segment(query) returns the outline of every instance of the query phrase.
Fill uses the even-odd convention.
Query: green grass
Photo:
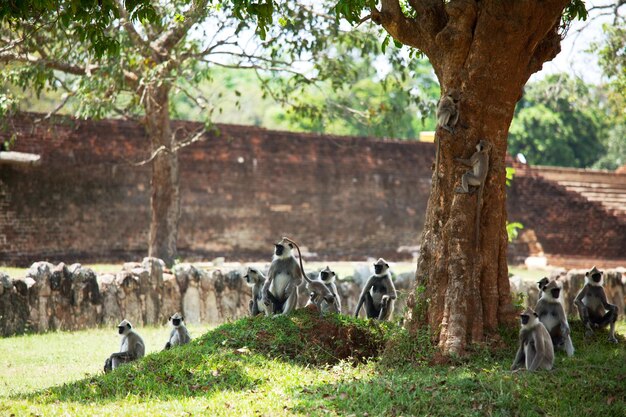
[[[392,325],[379,325],[365,320],[333,316],[323,320],[305,309],[289,317],[244,319],[221,326],[196,339],[188,346],[150,355],[142,361],[103,376],[98,372],[107,353],[117,348],[117,339],[105,330],[27,336],[0,340],[3,360],[0,364],[0,381],[16,388],[12,394],[0,390],[0,415],[33,415],[166,416],[199,415],[222,416],[291,415],[314,416],[404,416],[421,415],[444,416],[541,416],[626,416],[626,343],[621,336],[619,345],[606,343],[606,332],[599,332],[590,340],[583,340],[581,324],[575,320],[572,324],[576,354],[572,359],[558,352],[554,371],[533,373],[508,371],[515,351],[514,330],[503,334],[503,342],[489,348],[477,348],[472,357],[443,361],[434,355],[426,334],[411,336]],[[149,347],[159,351],[166,329],[141,329]],[[395,341],[381,359],[363,360],[391,339]],[[81,340],[75,350],[68,352],[67,342],[71,340]],[[626,332],[626,324],[620,321],[618,331]],[[48,374],[58,374],[54,382]],[[80,380],[84,371],[91,375]]]

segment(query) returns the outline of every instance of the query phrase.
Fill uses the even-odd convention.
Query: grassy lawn
[[[466,416],[498,415],[503,416],[626,416],[626,343],[622,336],[618,345],[606,343],[606,333],[599,332],[590,340],[583,340],[580,322],[572,322],[576,354],[572,359],[558,352],[553,372],[509,372],[515,348],[513,331],[503,335],[504,342],[489,349],[479,349],[471,357],[442,363],[433,356],[425,335],[409,337],[397,328],[346,317],[331,317],[322,320],[304,309],[289,317],[244,319],[221,326],[198,338],[202,328],[192,328],[194,339],[191,345],[159,353],[168,332],[163,328],[140,329],[152,354],[139,363],[125,367],[105,376],[100,372],[105,356],[118,347],[118,338],[109,330],[93,330],[70,333],[57,333],[0,339],[0,415],[31,415],[168,416],[199,415],[222,416],[300,415],[305,416],[411,416],[415,415]],[[391,348],[368,361],[358,360],[370,355],[391,338],[395,342]],[[626,333],[626,323],[619,322],[618,333]]]

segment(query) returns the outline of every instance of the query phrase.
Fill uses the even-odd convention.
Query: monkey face
[[[327,283],[331,281],[335,275],[335,273],[331,270],[330,270],[328,266],[325,269],[320,272],[320,278],[323,282]]]
[[[551,294],[554,299],[558,299],[560,294],[560,288],[554,288],[550,290]]]
[[[523,325],[527,325],[529,321],[530,318],[529,315],[523,314],[520,317],[522,326]]]
[[[389,265],[382,258],[378,258],[380,259],[374,264],[375,274],[378,275],[384,274],[389,268]]]
[[[275,245],[275,255],[279,257],[287,257],[291,255],[291,251],[293,248],[293,244],[285,239],[282,239],[281,241],[276,244]]]
[[[122,320],[122,322],[116,326],[119,333],[120,334],[124,334],[128,333],[133,326],[131,326],[130,322],[127,320]]]
[[[181,325],[182,319],[180,318],[173,318],[172,320],[172,324],[177,327]]]
[[[592,274],[592,280],[597,283],[599,283],[601,280],[601,273],[597,272],[599,273],[596,273]]]

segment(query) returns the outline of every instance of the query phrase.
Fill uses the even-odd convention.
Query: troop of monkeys
[[[315,305],[320,314],[331,313],[341,313],[341,302],[335,282],[336,275],[328,266],[319,273],[317,279],[312,280],[305,274],[299,247],[295,242],[283,236],[281,241],[275,244],[274,253],[268,272],[267,277],[256,268],[248,268],[244,278],[252,290],[252,298],[249,303],[249,310],[251,317],[263,313],[268,316],[292,313],[297,304],[298,292],[298,286],[305,280],[309,298],[306,306]],[[382,320],[389,320],[392,315],[397,294],[395,287],[392,281],[389,266],[381,257],[374,265],[374,274],[369,277],[360,295],[355,312],[355,317],[359,314],[361,307],[365,306],[366,317]],[[299,264],[295,257],[294,248],[298,251]]]
[[[515,370],[524,366],[530,371],[534,371],[538,369],[552,369],[554,361],[554,348],[563,349],[569,357],[575,353],[571,339],[569,325],[563,307],[558,299],[561,290],[556,281],[550,281],[546,277],[538,282],[541,297],[535,306],[535,310],[528,308],[520,314],[521,326],[519,337],[519,346],[511,370]],[[585,274],[585,284],[576,297],[574,301],[585,329],[585,336],[591,336],[594,330],[608,325],[610,328],[608,340],[613,343],[618,343],[615,334],[615,325],[618,315],[618,308],[614,305],[609,303],[603,287],[602,273],[595,266]]]
[[[305,274],[299,247],[295,242],[283,237],[275,246],[267,277],[257,269],[249,267],[244,277],[252,290],[252,298],[249,303],[249,314],[254,317],[259,314],[272,315],[285,315],[291,313],[297,305],[298,287],[305,279],[309,298],[307,305],[315,305],[320,314],[341,312],[341,302],[335,282],[336,274],[327,267],[319,272],[317,279],[312,280]],[[521,326],[519,337],[519,345],[511,370],[523,367],[530,371],[541,369],[552,369],[554,361],[554,348],[563,349],[569,357],[575,353],[570,334],[570,329],[564,309],[559,299],[561,289],[556,282],[544,278],[537,283],[541,294],[534,310],[529,307],[520,314]],[[617,343],[615,325],[618,314],[617,306],[609,303],[603,287],[602,272],[594,266],[585,276],[585,284],[576,297],[574,301],[585,329],[585,336],[592,336],[594,329],[610,325],[609,342]],[[372,319],[391,320],[397,295],[387,263],[381,257],[374,265],[374,274],[369,277],[360,294],[355,313],[356,318],[364,305],[367,317]],[[119,334],[123,336],[120,351],[111,355],[105,362],[105,372],[115,369],[121,364],[133,361],[145,355],[145,344],[126,319],[118,325]],[[191,340],[182,315],[177,313],[169,318],[173,328],[164,349],[185,344]],[[293,252],[294,247],[298,251],[299,263]]]
[[[341,312],[341,302],[335,282],[336,274],[327,267],[320,272],[317,279],[312,280],[305,274],[299,247],[295,242],[286,237],[275,245],[273,258],[267,276],[254,268],[248,268],[244,278],[252,290],[252,298],[249,303],[249,310],[251,317],[263,313],[267,315],[285,315],[291,313],[297,305],[298,287],[304,278],[309,297],[307,305],[315,305],[320,314]],[[381,258],[374,265],[375,272],[367,281],[361,293],[355,313],[356,317],[364,304],[367,318],[383,320],[391,319],[397,294],[392,280],[388,264]],[[145,354],[145,345],[142,338],[134,331],[130,322],[123,320],[118,326],[118,331],[122,338],[120,351],[112,354],[105,362],[104,371],[108,372],[123,364],[142,358]],[[165,349],[188,343],[191,339],[185,326],[183,316],[176,312],[169,320],[173,327]],[[300,262],[297,261],[293,252],[294,246],[298,252]]]

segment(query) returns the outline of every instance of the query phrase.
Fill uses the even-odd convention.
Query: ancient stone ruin
[[[124,317],[137,326],[165,324],[169,316],[178,310],[184,314],[187,324],[202,323],[218,324],[248,315],[248,304],[251,294],[242,276],[245,270],[244,266],[225,268],[200,268],[190,264],[178,264],[170,272],[159,258],[144,258],[141,263],[126,263],[118,274],[99,274],[78,264],[68,266],[63,263],[56,265],[46,262],[37,262],[32,265],[24,278],[14,279],[0,272],[0,335],[7,336],[29,332],[43,332],[53,330],[76,330],[95,327],[115,325]],[[343,314],[353,314],[364,280],[371,272],[367,264],[356,266],[353,276],[338,281],[338,289],[343,301]],[[584,282],[584,270],[555,273],[553,277],[562,283],[565,308],[569,314],[576,314],[571,302]],[[605,271],[605,286],[610,302],[617,305],[623,316],[626,281],[622,270]],[[405,299],[412,286],[414,278],[412,272],[394,276],[399,297],[395,315],[402,315]],[[531,282],[520,283],[512,281],[512,292],[525,292],[527,302],[533,307],[537,299],[537,287]],[[306,302],[304,282],[298,299],[301,308]]]

